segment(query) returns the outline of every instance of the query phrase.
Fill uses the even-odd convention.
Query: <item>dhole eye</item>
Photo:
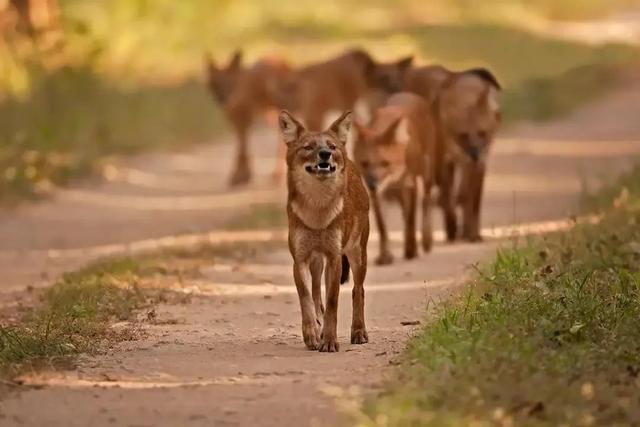
[[[485,131],[479,131],[478,136],[482,139],[486,139],[487,137],[487,132]]]
[[[386,160],[382,160],[380,163],[381,167],[382,167],[386,168],[390,166],[390,162]]]
[[[314,147],[310,145],[306,145],[302,148],[307,151],[311,151],[313,148]]]
[[[333,144],[328,144],[328,148],[332,150],[335,150],[336,148],[337,147]]]
[[[369,162],[367,161],[362,161],[361,164],[362,168],[368,168],[369,166]]]

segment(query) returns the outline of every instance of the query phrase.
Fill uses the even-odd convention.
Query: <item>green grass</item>
[[[193,277],[199,277],[199,267],[212,264],[221,258],[243,261],[254,257],[260,252],[282,246],[282,242],[265,242],[261,243],[233,243],[217,245],[203,245],[192,248],[166,249],[136,256],[122,256],[96,262],[80,270],[67,274],[50,288],[45,291],[37,305],[28,309],[25,315],[17,321],[9,324],[0,323],[0,377],[10,378],[27,370],[49,367],[67,366],[80,353],[95,354],[116,342],[135,338],[134,328],[114,330],[109,327],[113,322],[129,320],[133,326],[137,323],[136,311],[160,302],[186,303],[190,297],[168,291],[165,286]]]
[[[637,183],[640,179],[640,168],[636,169],[599,195],[599,210],[605,213],[599,224],[579,223],[571,231],[533,240],[518,248],[498,251],[495,261],[480,269],[465,291],[453,301],[442,305],[427,321],[427,325],[411,342],[397,380],[387,384],[386,391],[352,411],[357,426],[530,425],[535,426],[570,425],[637,425],[640,421],[640,327],[640,194]],[[620,194],[623,187],[627,188],[625,200],[610,195]]]
[[[47,193],[54,185],[63,185],[73,178],[91,173],[99,173],[102,165],[109,156],[135,153],[144,150],[187,147],[190,143],[207,141],[221,125],[221,120],[208,94],[200,84],[192,80],[172,85],[147,85],[126,87],[101,77],[90,67],[70,67],[48,73],[34,69],[33,73],[39,74],[36,85],[27,99],[9,98],[0,104],[0,201],[7,203],[26,197],[33,197]]]
[[[134,310],[144,305],[144,298],[136,288],[131,274],[121,271],[117,274],[111,272],[108,263],[93,265],[75,273],[67,275],[45,292],[38,307],[32,310],[17,324],[0,326],[0,375],[11,376],[30,368],[42,366],[54,366],[72,360],[73,356],[83,352],[94,353],[100,348],[105,339],[112,342],[126,337],[108,329],[109,322],[114,319],[125,320],[132,318]]]

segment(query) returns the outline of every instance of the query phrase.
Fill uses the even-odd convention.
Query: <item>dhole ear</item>
[[[478,100],[477,107],[491,113],[495,113],[499,112],[499,108],[498,95],[497,90],[488,85],[481,95]]]
[[[408,57],[401,59],[397,61],[396,66],[403,72],[407,70],[412,64],[414,57],[412,56],[408,56]]]
[[[285,143],[288,144],[292,143],[298,140],[299,136],[301,135],[304,130],[304,128],[301,123],[296,120],[287,110],[281,110],[278,120],[279,127]]]
[[[208,74],[212,74],[216,72],[218,70],[216,65],[210,52],[206,52],[203,56],[203,61],[205,65],[206,70]]]
[[[399,117],[392,122],[380,133],[376,139],[378,143],[383,144],[389,144],[395,142],[396,134],[397,129],[400,123]]]
[[[410,139],[409,128],[409,124],[408,119],[401,119],[397,125],[395,131],[395,141],[400,144],[407,145]]]
[[[348,139],[351,128],[353,115],[351,111],[345,111],[328,129],[333,132],[337,135],[339,140],[344,144],[346,144]]]
[[[234,71],[239,70],[242,64],[242,59],[243,55],[241,50],[237,49],[233,54],[230,60],[229,64],[227,68],[230,71]]]

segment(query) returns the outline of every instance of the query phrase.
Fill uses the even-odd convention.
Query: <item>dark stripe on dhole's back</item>
[[[496,89],[501,90],[502,88],[496,77],[486,68],[475,68],[464,71],[464,73],[469,74],[473,74],[489,83],[495,87]]]
[[[341,274],[340,283],[342,284],[346,283],[349,279],[350,264],[346,255],[342,255],[342,263]]]

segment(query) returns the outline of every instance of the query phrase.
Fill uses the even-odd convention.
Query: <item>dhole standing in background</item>
[[[461,204],[463,213],[462,238],[471,241],[480,241],[480,212],[489,150],[501,120],[498,99],[498,93],[501,87],[494,75],[486,68],[475,68],[456,72],[439,65],[432,65],[409,67],[411,61],[392,64],[384,69],[378,69],[379,79],[392,81],[403,80],[402,90],[420,95],[434,110],[438,136],[435,152],[436,166],[435,180],[439,188],[439,203],[443,210],[447,238],[450,242],[456,239],[458,232],[456,206]]]
[[[282,111],[279,118],[280,129],[287,148],[287,160],[289,247],[294,261],[293,274],[301,306],[303,339],[308,349],[324,352],[334,352],[339,350],[337,335],[337,314],[340,284],[347,280],[350,266],[353,273],[353,307],[351,333],[351,343],[360,344],[368,342],[364,316],[364,282],[367,270],[367,245],[369,233],[369,199],[361,177],[352,161],[348,159],[346,146],[353,115],[349,112],[344,113],[325,132],[309,131],[288,112]],[[323,270],[325,279],[326,311],[322,302],[321,281]]]
[[[439,179],[442,188],[440,202],[445,213],[446,228],[449,240],[453,240],[458,232],[455,222],[455,205],[462,205],[462,239],[473,242],[481,240],[480,225],[480,215],[489,151],[502,118],[498,101],[498,92],[501,88],[497,80],[489,71],[482,69],[475,69],[466,72],[454,73],[444,82],[437,95],[436,106],[438,118],[440,146],[443,167]],[[456,189],[456,175],[458,175],[458,188]],[[454,223],[450,223],[452,214]]]
[[[232,125],[237,137],[237,151],[235,165],[230,180],[232,186],[248,183],[251,178],[251,167],[249,151],[249,134],[252,126],[258,117],[271,111],[278,112],[282,107],[282,103],[278,93],[282,83],[287,77],[291,71],[289,67],[284,61],[272,58],[260,60],[250,67],[242,67],[242,52],[238,51],[233,54],[229,64],[225,67],[219,67],[215,64],[210,56],[205,56],[208,84],[215,99],[221,106],[226,117]],[[281,168],[279,163],[274,173],[274,177],[278,179]],[[284,157],[284,153],[278,151],[277,159]],[[278,149],[282,151],[282,144],[278,144]]]
[[[385,106],[377,110],[370,125],[366,127],[356,124],[357,132],[354,156],[364,175],[369,188],[375,217],[380,232],[380,254],[376,260],[376,264],[389,264],[394,259],[389,247],[387,226],[380,205],[381,198],[390,198],[399,201],[402,208],[404,224],[404,255],[408,260],[417,256],[416,221],[416,214],[418,199],[418,186],[422,186],[422,245],[425,252],[429,252],[433,244],[431,218],[431,192],[437,166],[435,157],[436,139],[436,126],[432,112],[425,100],[417,95],[409,93],[399,93],[390,97]]]

